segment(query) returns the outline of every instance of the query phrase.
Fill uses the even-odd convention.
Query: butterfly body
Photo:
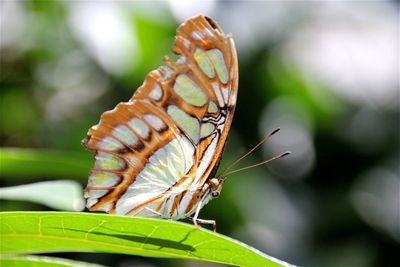
[[[101,117],[99,124],[92,127],[83,143],[85,147],[96,152],[94,167],[91,171],[85,194],[88,209],[111,213],[150,217],[159,217],[177,219],[188,217],[197,212],[221,190],[222,183],[213,177],[218,167],[226,142],[236,104],[238,77],[238,70],[236,52],[232,37],[223,33],[221,29],[208,17],[198,16],[188,20],[178,28],[173,51],[181,57],[175,62],[165,56],[164,60],[167,65],[150,72],[142,85],[128,102],[118,104],[113,110],[105,112]]]

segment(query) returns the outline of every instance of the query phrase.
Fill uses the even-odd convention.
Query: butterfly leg
[[[145,209],[159,216],[164,219],[171,219],[165,216],[159,212],[155,211],[155,210],[148,207],[145,207]]]
[[[196,209],[195,213],[192,219],[194,225],[198,228],[200,228],[199,222],[201,224],[212,224],[213,226],[213,231],[216,232],[216,224],[215,220],[209,220],[199,219],[198,216],[201,209],[203,205],[203,197],[199,202]]]
[[[216,232],[216,221],[214,220],[206,220],[197,218],[196,220],[196,224],[194,224],[198,227],[199,227],[198,224],[212,224],[213,228],[213,231]]]

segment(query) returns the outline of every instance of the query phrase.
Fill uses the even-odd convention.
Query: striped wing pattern
[[[113,110],[105,112],[101,117],[99,124],[92,127],[83,141],[85,147],[95,152],[95,164],[90,173],[88,184],[84,194],[87,199],[87,206],[90,210],[149,217],[159,216],[176,219],[188,217],[196,210],[200,198],[204,198],[206,203],[211,197],[211,187],[209,181],[215,173],[225,146],[236,103],[238,79],[238,67],[236,53],[232,37],[223,33],[221,29],[210,18],[203,16],[197,16],[188,20],[178,28],[173,50],[174,54],[181,55],[177,61],[171,61],[168,57],[164,58],[166,65],[150,72],[143,83],[128,102],[118,104]]]

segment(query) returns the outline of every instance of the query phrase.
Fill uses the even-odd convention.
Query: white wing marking
[[[149,162],[137,176],[135,182],[130,185],[127,190],[116,203],[116,214],[126,214],[136,207],[148,201],[164,192],[173,185],[184,175],[190,170],[194,162],[193,160],[194,148],[190,141],[185,137],[177,137],[162,148],[158,150],[149,158]]]

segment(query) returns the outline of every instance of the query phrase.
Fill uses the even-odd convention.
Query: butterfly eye
[[[221,188],[220,189],[221,183],[217,178],[213,178],[209,180],[209,184],[211,185],[211,193],[214,198],[219,197]]]
[[[219,197],[220,193],[219,191],[214,191],[213,193],[212,191],[212,196],[215,198]]]

